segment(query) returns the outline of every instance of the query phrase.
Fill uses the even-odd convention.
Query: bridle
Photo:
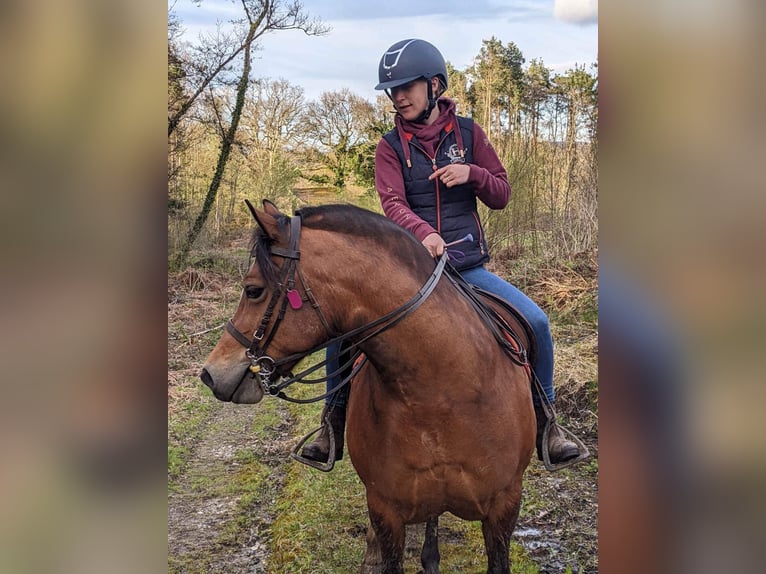
[[[277,361],[267,354],[266,351],[286,313],[288,302],[294,310],[300,309],[304,300],[295,289],[295,279],[296,271],[309,301],[329,335],[333,333],[325,317],[305,279],[299,267],[300,253],[299,248],[301,225],[300,216],[293,216],[291,220],[289,245],[287,249],[271,246],[270,253],[284,258],[287,262],[282,265],[280,278],[258,327],[253,334],[252,340],[236,328],[230,319],[226,324],[226,329],[236,340],[246,348],[246,356],[251,362],[250,370],[260,375],[263,380],[268,380],[285,361]],[[281,300],[281,305],[271,330],[264,341],[264,335],[272,320],[277,304]]]
[[[261,320],[251,339],[236,328],[230,319],[226,324],[226,329],[246,350],[246,355],[251,363],[249,370],[258,377],[261,386],[265,393],[293,402],[306,403],[318,401],[338,391],[350,381],[361,368],[366,358],[357,363],[356,359],[361,355],[360,345],[397,324],[420,306],[434,290],[445,268],[447,257],[446,251],[440,258],[432,274],[422,287],[409,301],[378,319],[343,334],[338,334],[332,329],[308,284],[300,266],[300,253],[301,215],[296,215],[290,218],[290,235],[287,249],[274,246],[269,247],[269,254],[284,258],[279,280]],[[304,301],[309,301],[327,332],[329,340],[306,351],[276,359],[267,354],[267,350],[275,335],[287,311],[288,303],[293,310],[300,310]],[[306,379],[307,376],[327,364],[329,357],[296,375],[280,373],[280,368],[287,364],[292,364],[335,343],[345,343],[344,352],[350,352],[351,359],[335,371],[322,378]],[[323,395],[307,399],[299,399],[285,395],[283,389],[296,382],[311,384],[323,382],[345,370],[351,363],[355,366],[341,384]],[[306,296],[304,300],[295,289],[296,273]],[[274,312],[281,299],[281,304],[275,319]],[[271,324],[268,336],[264,337]],[[277,381],[277,376],[281,377],[282,381]],[[238,386],[244,381],[244,376]]]

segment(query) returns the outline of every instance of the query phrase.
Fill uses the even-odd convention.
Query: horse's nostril
[[[207,386],[212,389],[214,385],[214,384],[213,380],[211,376],[205,368],[203,368],[200,374],[200,377],[203,383]]]

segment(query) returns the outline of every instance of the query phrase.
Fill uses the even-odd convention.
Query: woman
[[[433,257],[439,257],[447,250],[453,265],[467,282],[506,299],[527,318],[535,334],[538,348],[536,361],[532,366],[550,403],[554,401],[553,378],[553,344],[546,315],[535,303],[515,287],[485,269],[489,255],[477,209],[477,198],[492,209],[503,209],[508,202],[511,192],[505,169],[480,126],[468,118],[456,116],[454,101],[441,96],[447,88],[448,78],[445,61],[438,49],[428,42],[418,39],[405,39],[391,46],[380,60],[378,90],[385,90],[396,110],[395,127],[381,139],[376,149],[375,168],[376,187],[386,216],[415,235]],[[348,386],[328,399],[327,408],[336,444],[336,459],[341,459]],[[580,454],[578,446],[565,438],[558,427],[552,425],[549,431],[547,448],[551,462],[557,464],[576,459]],[[316,440],[303,449],[303,455],[314,460],[327,461],[329,449],[329,429],[322,429]],[[537,421],[537,456],[542,460],[542,439],[547,419],[541,400],[533,386],[533,399]],[[344,360],[328,363],[328,373],[339,370]],[[330,377],[327,390],[335,388],[343,377]],[[328,348],[328,357],[338,354],[339,348]]]

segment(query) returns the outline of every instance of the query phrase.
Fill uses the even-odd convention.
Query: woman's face
[[[427,81],[423,79],[418,79],[398,87],[391,89],[391,98],[395,108],[405,121],[413,121],[427,108],[428,104]]]

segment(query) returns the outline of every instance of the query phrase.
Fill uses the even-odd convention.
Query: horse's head
[[[263,212],[248,205],[258,225],[254,236],[252,251],[254,261],[243,281],[243,291],[236,313],[227,325],[226,331],[207,359],[200,375],[203,382],[211,388],[218,399],[238,403],[257,403],[262,399],[265,387],[287,373],[303,357],[303,353],[327,339],[329,327],[320,307],[314,307],[314,301],[301,266],[301,247],[306,247],[308,242],[302,241],[300,218],[284,216],[271,202],[263,201]]]

